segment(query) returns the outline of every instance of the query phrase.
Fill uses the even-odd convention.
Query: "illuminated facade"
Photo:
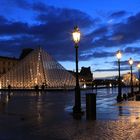
[[[8,71],[17,64],[19,60],[15,58],[4,57],[0,56],[0,77]]]
[[[128,74],[124,74],[123,77],[122,82],[126,85],[130,85],[131,81],[131,73],[126,73]],[[133,84],[136,85],[138,84],[138,80],[134,74],[132,76]]]
[[[22,59],[12,68],[6,73],[1,76],[0,79],[0,87],[3,88],[7,88],[9,84],[12,88],[30,88],[28,89],[33,88],[37,85],[39,86],[44,85],[48,88],[59,88],[74,87],[75,85],[75,78],[67,71],[46,52],[42,49],[41,48],[37,48],[29,53],[26,57]]]

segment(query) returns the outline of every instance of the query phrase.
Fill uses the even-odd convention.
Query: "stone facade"
[[[5,57],[0,56],[0,76],[4,74],[17,64],[19,60],[15,58]]]

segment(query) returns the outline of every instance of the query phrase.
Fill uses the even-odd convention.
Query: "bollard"
[[[86,119],[89,120],[96,120],[96,94],[92,93],[88,93],[87,95],[86,93]]]
[[[140,95],[136,95],[136,101],[140,101]]]

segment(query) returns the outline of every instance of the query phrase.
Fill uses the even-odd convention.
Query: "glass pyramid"
[[[36,84],[37,85],[39,86],[44,85],[50,88],[59,88],[74,87],[75,85],[75,77],[65,70],[63,66],[61,65],[46,52],[42,49],[41,48],[37,48],[27,55],[26,57],[19,61],[19,62],[16,66],[11,69],[5,74],[1,77],[0,78],[0,87],[3,88],[7,88],[9,84],[12,88],[34,88]]]

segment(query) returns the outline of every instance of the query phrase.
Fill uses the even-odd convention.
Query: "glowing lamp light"
[[[86,88],[86,84],[85,83],[83,87]]]
[[[76,43],[74,44],[78,44],[80,40],[80,31],[78,27],[76,27],[78,26],[74,27],[74,30],[72,34],[73,38],[73,41]]]
[[[137,66],[138,69],[140,69],[140,62]]]
[[[110,82],[109,87],[112,87],[112,84]]]
[[[133,59],[131,57],[129,60],[129,64],[132,65],[133,65]]]
[[[122,55],[121,51],[119,51],[121,50],[117,51],[116,55],[117,59],[121,59]]]

